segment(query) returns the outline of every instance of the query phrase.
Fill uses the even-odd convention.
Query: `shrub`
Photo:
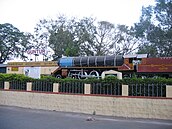
[[[169,79],[163,78],[155,78],[157,79],[149,78],[144,79],[140,78],[125,78],[121,80],[120,80],[113,76],[109,76],[105,77],[105,79],[90,78],[86,79],[80,79],[82,80],[70,78],[61,79],[50,76],[42,76],[41,79],[34,79],[21,74],[0,74],[0,81],[19,81],[28,82],[32,82],[36,80],[51,82],[55,83],[66,82],[74,82],[91,83],[89,84],[98,82],[102,83],[101,82],[111,83],[115,82],[116,83],[120,83],[129,85],[130,84],[154,84],[152,83],[161,84],[172,85],[172,78],[167,78]]]
[[[126,85],[131,84],[144,84],[142,83],[147,84],[152,84],[156,83],[157,84],[161,84],[172,85],[172,78],[167,79],[165,78],[156,78],[158,79],[148,78],[144,79],[140,78],[128,78],[130,79],[126,78],[128,79],[123,79],[122,82],[124,84],[128,84]]]
[[[29,82],[34,80],[34,79],[26,76],[22,74],[0,74],[0,81],[18,81]]]

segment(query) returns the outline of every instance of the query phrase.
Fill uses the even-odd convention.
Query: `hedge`
[[[16,81],[29,82],[33,82],[38,80],[41,81],[46,81],[55,83],[66,82],[80,82],[89,83],[104,82],[111,83],[116,82],[129,85],[130,84],[144,84],[142,83],[147,84],[156,83],[161,84],[172,85],[172,78],[167,78],[169,79],[163,78],[155,78],[157,79],[149,78],[144,79],[138,78],[130,78],[119,80],[117,78],[113,77],[107,77],[104,79],[98,79],[94,78],[82,79],[82,80],[70,78],[61,79],[50,76],[42,76],[41,79],[34,79],[21,74],[0,74],[0,81]]]

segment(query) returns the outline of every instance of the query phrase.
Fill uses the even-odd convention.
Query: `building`
[[[52,72],[56,69],[57,69],[58,66],[56,61],[42,61],[38,62],[9,62],[7,65],[6,73],[11,74],[23,74],[30,77],[36,78],[40,78],[40,75],[51,75]]]
[[[0,64],[0,73],[6,73],[6,69],[7,65],[5,64]]]

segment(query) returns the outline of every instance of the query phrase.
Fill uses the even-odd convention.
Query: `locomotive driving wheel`
[[[91,76],[89,77],[94,77],[99,79],[99,77],[100,77],[98,72],[96,70],[92,70],[94,71],[91,71],[89,75]]]
[[[58,75],[57,73],[56,78],[62,78],[62,77],[59,73]]]

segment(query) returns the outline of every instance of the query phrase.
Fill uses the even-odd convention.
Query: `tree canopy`
[[[31,37],[31,35],[29,33],[25,34],[24,33],[19,31],[19,29],[18,29],[11,24],[7,23],[3,24],[0,24],[0,63],[4,63],[7,59],[8,60],[12,57],[20,57],[21,59],[25,59],[27,58],[25,54],[26,50],[32,47],[31,42],[30,44],[29,40]]]
[[[54,57],[70,56],[89,55],[93,55],[93,53],[91,50],[91,45],[93,44],[94,32],[94,28],[93,23],[94,19],[90,18],[76,19],[77,18],[66,19],[68,18],[62,15],[61,15],[59,16],[58,16],[56,20],[50,19],[52,20],[45,20],[47,19],[40,20],[35,29],[36,37],[36,42],[37,40],[39,46],[44,47],[50,47],[54,52],[53,58]]]
[[[37,43],[38,41],[39,46],[47,46],[51,48],[54,52],[54,57],[71,56],[84,56],[95,55],[99,56],[103,55],[122,54],[122,55],[130,53],[136,50],[141,42],[136,38],[135,39],[132,33],[132,28],[131,30],[128,26],[122,25],[116,25],[111,23],[107,21],[96,21],[95,18],[87,17],[85,17],[81,19],[73,18],[69,19],[66,17],[62,15],[63,16],[59,15],[56,19],[45,20],[47,19],[40,20],[35,29],[36,37]]]
[[[155,6],[151,6],[145,7],[142,8],[142,14],[140,18],[140,22],[135,24],[135,28],[136,36],[137,37],[145,38],[146,39],[144,43],[140,48],[138,52],[139,53],[143,53],[147,52],[153,57],[172,56],[172,1],[170,0],[156,0],[156,2]]]
[[[95,56],[108,55],[122,55],[140,53],[148,54],[152,57],[165,57],[172,56],[172,0],[155,0],[155,5],[142,8],[142,13],[139,22],[135,23],[134,26],[118,25],[112,23],[108,21],[97,21],[96,18],[88,17],[84,17],[80,19],[73,17],[69,18],[64,15],[60,15],[53,19],[43,19],[36,25],[34,35],[34,41],[33,45],[30,41],[32,38],[32,34],[20,32],[16,27],[8,23],[0,24],[0,63],[4,62],[12,57],[19,57],[23,59],[27,58],[25,54],[26,50],[30,49],[31,47],[47,49],[48,48],[54,52],[53,55],[44,55],[48,58],[52,56],[54,60],[63,56],[90,56],[97,55]]]

